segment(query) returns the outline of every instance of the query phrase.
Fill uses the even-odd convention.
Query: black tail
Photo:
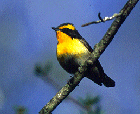
[[[95,64],[95,66],[93,67],[88,68],[88,70],[85,75],[86,77],[90,79],[96,83],[101,86],[102,84],[102,83],[107,87],[114,87],[115,85],[115,81],[113,80],[105,74],[103,68],[98,60]]]
[[[114,87],[115,85],[115,81],[113,80],[105,74],[103,77],[103,79],[102,83],[107,87]]]

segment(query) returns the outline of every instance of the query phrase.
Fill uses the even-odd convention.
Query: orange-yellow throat
[[[70,54],[80,56],[81,54],[89,52],[88,51],[88,49],[84,46],[85,45],[81,43],[79,39],[73,38],[72,38],[66,34],[60,31],[58,31],[56,32],[57,36],[58,43],[57,46],[57,56],[64,55],[65,54],[72,55]]]

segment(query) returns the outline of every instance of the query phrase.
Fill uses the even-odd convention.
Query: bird
[[[68,73],[73,74],[78,71],[79,67],[84,64],[85,60],[86,61],[93,51],[93,50],[86,40],[83,38],[75,27],[74,24],[70,23],[65,23],[61,24],[57,27],[52,27],[53,30],[55,30],[57,39],[57,46],[56,53],[57,59],[64,70],[66,70]],[[84,73],[84,77],[86,77],[91,80],[95,83],[101,86],[104,84],[104,86],[109,87],[114,87],[115,85],[115,81],[113,80],[105,74],[103,68],[100,63],[99,60],[96,60],[96,61],[92,66],[88,67],[86,72]]]

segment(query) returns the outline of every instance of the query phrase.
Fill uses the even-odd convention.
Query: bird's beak
[[[60,29],[53,27],[52,28],[53,30],[58,31]]]

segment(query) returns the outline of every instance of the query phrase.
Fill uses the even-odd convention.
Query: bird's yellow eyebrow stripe
[[[61,27],[59,27],[59,29],[68,28],[72,30],[75,30],[75,27],[72,25],[69,24]]]

